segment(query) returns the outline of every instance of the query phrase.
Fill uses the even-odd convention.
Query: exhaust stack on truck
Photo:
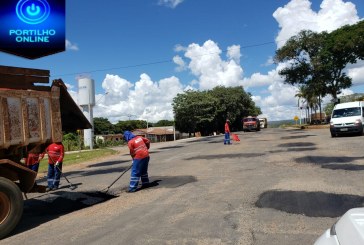
[[[26,156],[27,152],[38,148],[42,153],[49,144],[62,141],[62,131],[74,131],[78,129],[86,129],[92,127],[68,92],[66,87],[62,80],[53,80],[52,86],[38,85],[34,85],[43,83],[48,85],[49,81],[50,72],[45,70],[0,66],[0,239],[9,234],[15,227],[21,218],[23,210],[23,201],[22,192],[26,193],[32,191],[35,181],[37,173],[29,169],[19,161]]]

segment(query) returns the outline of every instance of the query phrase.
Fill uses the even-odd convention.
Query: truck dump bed
[[[44,143],[53,141],[55,142],[62,141],[61,118],[58,112],[59,112],[59,87],[54,87],[51,92],[43,91],[0,89],[0,135],[2,136],[0,139],[0,149],[6,149],[12,146],[24,146],[33,143]]]
[[[66,87],[62,80],[54,80],[51,86],[44,86],[36,85],[36,83],[49,83],[49,71],[45,70],[0,66],[0,239],[9,234],[14,228],[20,220],[23,210],[23,201],[22,192],[26,193],[34,190],[34,184],[37,173],[24,166],[19,160],[27,156],[28,152],[39,153],[43,152],[48,145],[53,142],[62,142],[63,131],[75,131],[79,129],[91,128],[92,126],[83,114],[68,92]]]
[[[91,128],[92,126],[83,114],[68,92],[66,87],[62,80],[54,80],[51,86],[35,85],[35,83],[49,83],[49,71],[43,70],[0,66],[0,174],[1,177],[5,177],[14,181],[20,180],[20,184],[22,191],[29,191],[31,180],[19,177],[19,172],[27,172],[29,170],[21,168],[20,159],[26,156],[27,152],[36,147],[43,150],[52,142],[62,142],[63,131],[75,131],[79,129]],[[19,164],[19,171],[15,174],[13,170]],[[33,173],[29,172],[29,178],[33,178]]]

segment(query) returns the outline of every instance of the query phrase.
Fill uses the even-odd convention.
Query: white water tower
[[[88,119],[92,126],[92,129],[85,129],[84,132],[84,145],[90,147],[90,149],[93,149],[93,138],[94,134],[93,123],[93,106],[95,106],[95,83],[93,79],[88,78],[84,77],[86,78],[79,78],[78,81],[78,99],[79,103],[86,118]]]

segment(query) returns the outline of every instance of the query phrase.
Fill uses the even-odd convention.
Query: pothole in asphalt
[[[334,170],[340,170],[355,171],[359,171],[364,170],[364,165],[346,164],[325,164],[321,166],[322,168]]]
[[[309,142],[294,142],[290,143],[287,143],[278,145],[278,147],[306,147],[313,146],[316,144]]]
[[[265,153],[238,153],[234,154],[228,154],[210,155],[203,155],[187,158],[184,160],[195,160],[199,159],[206,160],[216,159],[227,158],[239,158],[243,157],[248,158],[253,157],[257,157],[265,155]],[[227,147],[229,147],[228,145]]]
[[[22,218],[12,235],[26,231],[51,220],[55,219],[59,217],[73,212],[79,210],[98,204],[102,203],[116,197],[116,196],[101,192],[76,192],[54,191],[56,192],[51,192],[36,198],[30,199],[24,201],[24,209]]]
[[[162,150],[167,149],[172,149],[181,148],[185,146],[178,145],[176,146],[170,146],[158,148],[158,149]]]
[[[343,194],[337,194],[321,192],[288,191],[277,191],[268,191],[261,194],[255,205],[260,208],[271,208],[289,213],[305,215],[311,217],[338,217],[343,215],[348,209],[364,206],[364,197],[360,196]]]
[[[197,182],[197,178],[195,176],[191,176],[187,175],[185,176],[153,176],[153,179],[157,179],[152,182],[157,182],[158,184],[155,188],[176,188],[183,185],[195,182]]]
[[[116,197],[116,196],[101,192],[76,192],[56,191],[54,192],[50,192],[49,195],[44,195],[38,199],[29,199],[24,202],[24,216],[31,215],[41,215],[39,216],[65,214],[104,202]]]
[[[281,137],[282,140],[289,139],[295,139],[304,138],[312,136],[317,136],[315,135],[296,135],[298,136],[295,135],[293,136],[287,136]]]

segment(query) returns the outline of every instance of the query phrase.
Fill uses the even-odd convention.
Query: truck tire
[[[6,236],[15,228],[19,221],[22,215],[23,211],[23,199],[21,191],[15,183],[5,178],[0,177],[0,240]]]

